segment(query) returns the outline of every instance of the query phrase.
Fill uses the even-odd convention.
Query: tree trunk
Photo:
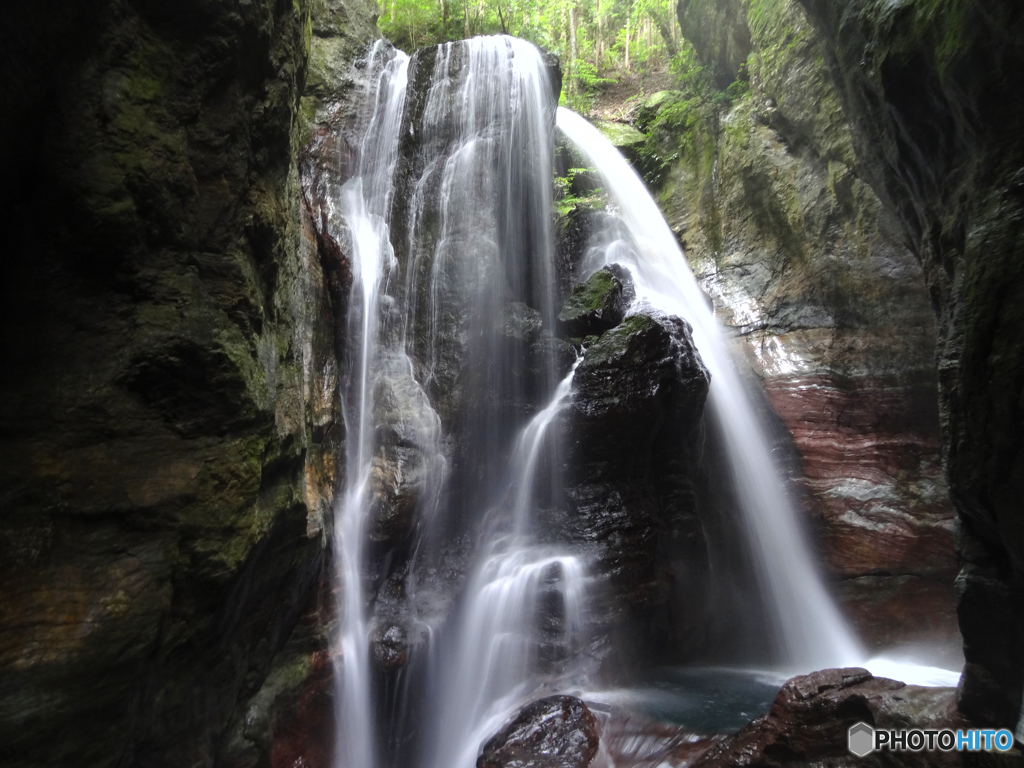
[[[660,14],[653,15],[654,22],[657,26],[664,42],[670,58],[674,58],[679,50],[672,32],[670,19]]]
[[[560,36],[560,41],[565,42],[568,38],[568,27],[565,1],[560,3],[560,11],[561,23],[559,28]]]
[[[571,93],[576,94],[580,91],[576,64],[578,57],[577,28],[577,10],[575,0],[571,0],[568,13],[569,21],[570,51],[570,89]]]
[[[630,17],[627,11],[625,47],[625,69],[628,71],[630,67]]]
[[[569,24],[570,46],[570,61],[575,62],[578,57],[577,32],[577,10],[575,2],[572,2],[569,7]]]
[[[601,14],[601,4],[600,0],[595,0],[595,13],[597,25],[597,34],[595,44],[595,68],[600,70],[604,55],[603,26],[603,22]]]

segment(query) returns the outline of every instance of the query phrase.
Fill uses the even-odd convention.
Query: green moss
[[[612,274],[604,268],[594,273],[585,283],[577,285],[561,311],[559,318],[562,322],[590,312],[600,310],[607,306],[617,286]]]
[[[613,121],[601,120],[595,120],[594,125],[617,149],[637,147],[645,142],[645,136],[639,131],[627,124]]]
[[[629,357],[636,352],[641,337],[655,330],[660,330],[657,323],[647,315],[633,315],[626,318],[616,327],[602,335],[595,343],[587,347],[585,361],[588,367],[599,366],[616,362]]]

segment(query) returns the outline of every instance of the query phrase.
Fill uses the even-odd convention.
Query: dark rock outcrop
[[[626,270],[616,263],[599,269],[584,282],[576,286],[559,313],[558,320],[567,336],[574,337],[597,336],[621,323],[628,307],[634,296],[631,277]]]
[[[538,700],[522,708],[513,720],[487,741],[477,762],[477,768],[587,768],[597,753],[599,740],[596,720],[584,702],[571,696],[559,695]]]
[[[336,619],[334,598],[330,593],[328,578],[323,578],[301,618],[284,647],[276,653],[269,672],[257,690],[238,706],[218,752],[217,765],[223,768],[251,768],[255,766],[270,768],[294,768],[297,764],[307,768],[331,768],[334,761],[334,670],[326,631]]]
[[[2,208],[6,260],[0,308],[3,330],[0,381],[0,678],[0,762],[10,766],[212,765],[231,751],[226,745],[239,711],[311,679],[315,643],[281,653],[321,574],[342,441],[332,297],[311,222],[300,210],[294,135],[313,24],[310,3],[102,1],[13,8],[2,26]],[[258,733],[239,766],[267,759],[268,741]]]
[[[562,416],[566,481],[564,508],[549,512],[551,536],[593,552],[596,573],[605,585],[595,591],[608,603],[594,611],[605,631],[627,634],[642,647],[678,657],[701,647],[710,596],[698,586],[707,582],[707,547],[692,493],[701,480],[695,459],[694,431],[701,418],[710,378],[691,339],[689,326],[677,317],[633,315],[589,344],[574,375],[572,400]],[[682,618],[680,628],[667,630],[673,611]]]
[[[957,581],[959,618],[967,664],[959,693],[961,710],[977,723],[1003,727],[1018,722],[1024,686],[1024,532],[1020,500],[1024,494],[1024,402],[1021,397],[1024,374],[1024,302],[1024,249],[1020,235],[1024,204],[1024,143],[1018,129],[1024,117],[1018,86],[1024,78],[1024,10],[1012,0],[983,4],[910,2],[882,5],[862,0],[801,0],[817,31],[827,63],[851,126],[863,174],[898,221],[921,264],[936,317],[940,403],[945,467],[958,517],[957,550],[964,563]]]
[[[701,415],[711,379],[693,343],[689,325],[675,316],[631,315],[587,348],[573,380],[572,425],[574,439],[591,455],[605,461],[623,460],[623,441],[641,441],[641,445],[653,442],[666,419],[666,411],[670,405],[678,409],[674,415],[681,426],[691,427]]]
[[[954,689],[908,686],[901,682],[873,676],[863,668],[825,670],[791,679],[782,688],[767,715],[715,745],[693,764],[693,768],[741,765],[762,768],[781,765],[878,766],[970,765],[971,758],[963,753],[934,750],[921,752],[875,752],[865,757],[856,757],[848,751],[848,728],[859,722],[886,729],[956,729],[965,727],[965,722],[956,709]],[[1018,765],[1022,763],[1020,753],[1002,755],[991,755],[996,764]]]
[[[680,0],[676,8],[682,36],[693,43],[713,69],[716,81],[723,89],[734,81],[746,63],[751,49],[750,34],[746,16],[746,9],[743,4],[718,0]]]

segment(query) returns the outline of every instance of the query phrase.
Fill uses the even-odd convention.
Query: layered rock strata
[[[685,129],[668,126],[660,116],[690,94],[660,94],[638,111],[637,125],[650,133],[645,167],[660,181],[660,202],[698,277],[758,380],[750,388],[766,392],[765,418],[781,420],[780,450],[797,452],[793,475],[846,611],[871,649],[925,645],[932,661],[957,665],[960,645],[954,614],[953,513],[941,471],[934,362],[934,328],[924,276],[896,220],[869,184],[814,31],[801,6],[789,0],[763,0],[753,3],[687,2],[679,6],[680,27],[720,89],[732,84],[728,109],[690,106],[694,118]],[[659,167],[657,158],[674,152],[681,158]]]
[[[1024,323],[1021,299],[1024,281],[1020,224],[1024,203],[1024,146],[1018,128],[1024,116],[1017,90],[1024,72],[1024,15],[1018,3],[1004,1],[985,5],[951,3],[907,2],[881,6],[870,2],[801,0],[818,34],[824,57],[849,121],[863,174],[889,210],[895,214],[922,268],[936,317],[939,396],[945,468],[958,514],[957,550],[963,562],[957,581],[959,621],[967,664],[959,691],[960,709],[975,722],[1003,728],[1019,721],[1024,682],[1024,540],[1019,499],[1024,488],[1021,384],[1024,370],[1020,339]]]

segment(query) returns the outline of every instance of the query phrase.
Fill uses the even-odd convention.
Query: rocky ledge
[[[863,758],[852,755],[848,748],[848,729],[860,721],[881,729],[961,729],[969,726],[956,708],[955,689],[912,686],[894,680],[874,677],[861,667],[825,670],[791,679],[782,688],[767,715],[714,746],[693,764],[691,768],[722,768],[739,765],[755,768],[826,765],[838,768],[844,766],[956,766],[977,764],[1015,766],[1024,765],[1024,757],[1016,747],[1008,752],[975,753],[932,751],[908,752],[877,751]]]

